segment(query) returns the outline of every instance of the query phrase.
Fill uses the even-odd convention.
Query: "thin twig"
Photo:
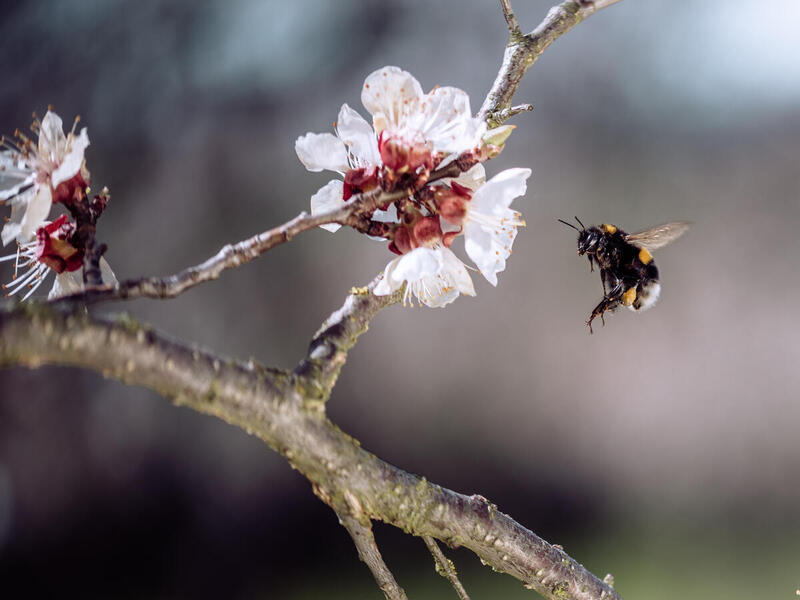
[[[501,7],[510,32],[513,35],[517,35],[521,33],[520,27],[512,8],[509,0],[500,0]]]
[[[146,297],[163,299],[172,298],[197,285],[216,279],[226,270],[237,267],[251,261],[278,245],[290,240],[298,234],[323,224],[346,221],[350,216],[350,211],[348,206],[312,216],[305,212],[280,226],[234,244],[225,245],[213,256],[200,264],[186,269],[174,275],[162,278],[153,277],[125,280],[116,285],[88,288],[84,292],[60,298],[55,301],[65,305],[73,302],[90,303]]]
[[[340,515],[340,521],[350,534],[356,546],[360,558],[370,569],[378,585],[388,600],[408,600],[405,592],[397,583],[393,575],[383,560],[374,538],[371,527],[364,525],[357,518],[349,515]]]
[[[456,571],[453,564],[444,554],[433,537],[427,536],[422,536],[429,550],[433,556],[437,566],[437,572],[450,581],[456,592],[461,600],[470,600],[469,596],[458,578]]]
[[[533,111],[533,104],[521,104],[523,105],[518,105],[502,110],[494,116],[494,122],[496,125],[500,125],[504,123],[512,117],[523,112],[528,112]]]
[[[176,274],[162,278],[152,277],[126,280],[114,285],[87,287],[85,291],[56,299],[54,303],[65,305],[79,304],[83,305],[115,300],[123,300],[144,297],[160,299],[174,298],[194,286],[216,279],[226,270],[240,266],[257,258],[269,250],[291,239],[299,234],[324,224],[335,223],[347,225],[365,232],[369,224],[362,215],[372,211],[376,207],[405,197],[410,193],[406,190],[397,190],[392,192],[369,192],[353,198],[346,206],[315,215],[304,212],[284,224],[240,242],[224,246],[213,256],[200,264],[186,269]],[[433,182],[444,178],[457,176],[461,170],[455,162],[431,173],[428,181]]]
[[[522,35],[512,32],[506,50],[499,72],[477,116],[486,120],[492,128],[498,125],[497,117],[504,110],[510,108],[513,97],[525,72],[530,68],[549,45],[584,19],[598,11],[620,0],[568,0],[550,9],[544,20],[530,33]]]

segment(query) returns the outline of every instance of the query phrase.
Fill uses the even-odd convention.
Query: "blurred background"
[[[500,158],[486,165],[490,176],[511,165],[533,168],[528,194],[514,204],[528,220],[496,289],[475,277],[477,297],[460,299],[445,310],[394,307],[380,313],[350,356],[328,407],[332,419],[370,450],[394,464],[463,493],[479,493],[600,575],[611,571],[624,598],[793,598],[800,583],[800,276],[800,4],[795,0],[627,1],[594,15],[555,43],[527,74],[514,101],[534,103],[535,111],[512,120],[518,127]],[[463,88],[477,111],[495,76],[508,35],[497,1],[230,0],[224,1],[39,0],[0,7],[0,131],[11,134],[52,103],[67,125],[79,113],[92,141],[86,156],[95,189],[108,185],[113,197],[98,229],[118,278],[170,274],[212,256],[221,247],[295,217],[330,176],[306,172],[294,154],[293,141],[303,133],[330,131],[342,102],[359,109],[362,79],[387,63],[412,71],[426,90],[438,84]],[[258,440],[219,421],[176,407],[151,392],[66,368],[0,371],[0,594],[7,597],[254,598],[378,598],[382,597],[331,510],[314,497],[307,482]],[[125,310],[168,333],[235,357],[291,369],[304,354],[313,331],[341,304],[350,286],[366,284],[392,257],[384,246],[345,230],[333,235],[319,229],[171,302],[150,300],[97,308],[106,312]],[[583,322],[602,295],[599,277],[575,251],[575,232],[555,221],[577,215],[587,224],[611,222],[630,232],[673,219],[695,222],[682,240],[656,254],[664,289],[658,307],[641,315],[621,310],[590,336]],[[412,599],[455,597],[420,541],[380,524],[375,531],[385,558]],[[515,579],[492,573],[467,551],[449,551],[474,599],[532,597]],[[554,1],[516,1],[522,28],[533,30]]]

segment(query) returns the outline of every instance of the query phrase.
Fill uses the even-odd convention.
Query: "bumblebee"
[[[578,231],[578,256],[587,255],[592,272],[595,265],[599,267],[604,294],[602,301],[593,309],[586,324],[592,334],[592,321],[599,316],[605,325],[604,313],[614,311],[620,304],[634,311],[646,310],[654,305],[660,294],[659,272],[654,263],[652,252],[674,241],[688,229],[690,223],[683,221],[667,223],[634,233],[628,234],[615,226],[608,224],[586,228],[579,219],[575,217],[581,229],[559,218],[560,222]]]

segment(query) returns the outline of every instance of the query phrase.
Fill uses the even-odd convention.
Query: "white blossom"
[[[34,146],[33,142],[20,136],[20,147],[6,140],[4,150],[0,151],[0,202],[10,204],[12,208],[11,217],[2,230],[2,241],[4,246],[14,239],[24,243],[28,241],[48,217],[53,200],[54,189],[81,173],[84,162],[84,152],[89,143],[87,131],[84,127],[78,136],[72,130],[68,135],[64,135],[61,117],[49,110],[38,126],[38,144]]]
[[[459,154],[479,146],[487,127],[483,121],[472,116],[468,95],[461,90],[451,87],[439,87],[427,94],[423,93],[420,84],[411,74],[396,67],[388,66],[371,73],[366,79],[362,91],[362,102],[372,117],[372,125],[347,104],[341,105],[334,133],[309,133],[296,139],[295,148],[298,158],[309,171],[316,172],[327,170],[343,175],[350,169],[379,167],[383,165],[378,145],[379,136],[385,132],[414,146],[421,146],[434,153],[441,152],[448,155],[440,167]],[[343,206],[345,202],[341,194],[337,197],[333,179],[312,197],[311,209],[312,215]],[[377,211],[374,220],[396,222],[392,206],[386,211]],[[330,231],[335,231],[340,227],[335,224],[321,226]]]
[[[393,66],[388,66],[374,72],[367,77],[361,93],[362,102],[373,118],[373,127],[378,135],[385,131],[412,142],[420,141],[428,145],[433,152],[443,152],[447,154],[456,154],[478,147],[487,128],[484,121],[472,116],[468,94],[455,87],[438,87],[425,95],[420,84],[410,73]]]
[[[459,294],[475,296],[473,284],[465,266],[449,248],[438,246],[434,248],[419,247],[391,261],[385,269],[383,277],[373,290],[376,295],[387,295],[397,290],[405,283],[404,304],[409,301],[410,296],[414,296],[422,303],[431,307],[443,307],[455,300]]]
[[[329,169],[343,175],[351,168],[364,168],[381,165],[377,144],[377,138],[371,125],[353,109],[345,104],[341,107],[336,127],[336,135],[328,133],[308,133],[295,141],[295,149],[299,159],[309,171],[316,172]],[[331,180],[311,197],[311,214],[316,215],[343,206],[345,202],[342,195],[343,187],[341,180]],[[339,224],[332,223],[320,226],[329,231],[334,232],[341,228]]]

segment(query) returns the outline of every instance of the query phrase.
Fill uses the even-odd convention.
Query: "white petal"
[[[477,266],[481,273],[493,286],[497,285],[497,274],[505,269],[507,259],[510,254],[517,232],[516,227],[501,227],[494,230],[488,230],[474,223],[468,221],[464,227],[465,245],[465,251]]]
[[[374,72],[367,77],[362,90],[361,99],[364,106],[373,117],[373,121],[377,135],[386,127],[399,128],[408,112],[415,110],[417,104],[424,95],[420,84],[410,73],[393,66],[388,66]]]
[[[51,180],[53,188],[57,187],[61,183],[70,179],[76,175],[80,170],[84,159],[84,153],[89,144],[87,129],[83,128],[77,137],[70,136],[68,151],[58,168],[52,173]]]
[[[479,145],[482,137],[486,130],[486,122],[472,116],[468,95],[462,90],[451,87],[441,87],[435,89],[424,97],[417,112],[411,116],[405,126],[421,132],[424,138],[433,145],[433,151],[450,152],[461,152],[472,149]]]
[[[388,263],[384,271],[383,278],[378,283],[373,290],[374,295],[387,295],[397,290],[403,284],[403,280],[397,280],[392,277],[392,274],[396,267],[402,256],[401,256],[394,259]]]
[[[515,198],[524,194],[526,190],[526,181],[531,173],[530,169],[517,168],[503,171],[487,182],[476,191],[468,207],[467,221],[464,228],[465,250],[487,280],[493,285],[497,286],[497,274],[505,269],[506,261],[511,252],[517,233],[517,227],[520,223],[519,215],[508,207]]]
[[[412,281],[426,277],[430,277],[436,274],[441,270],[443,261],[439,252],[431,248],[419,247],[400,257],[393,274],[394,278],[400,281]]]
[[[12,220],[5,224],[3,228],[1,233],[2,241],[3,246],[5,246],[11,241],[17,238],[21,230],[21,224]],[[12,217],[14,217],[12,209]]]
[[[66,137],[63,132],[63,124],[61,118],[54,112],[48,111],[41,122],[38,143],[38,151],[39,155],[45,157],[49,160],[55,162],[63,151],[66,145]]]
[[[9,219],[2,231],[2,242],[5,247],[11,240],[16,239],[21,242],[26,242],[32,238],[38,228],[44,225],[49,214],[52,203],[50,187],[46,184],[37,187],[33,187],[16,197],[12,202],[12,211]]]
[[[82,275],[82,269],[70,272],[65,271],[56,275],[54,285],[48,295],[48,300],[80,292],[84,289]]]
[[[487,182],[476,191],[471,202],[471,208],[480,212],[499,215],[503,214],[503,209],[507,209],[514,199],[525,194],[526,190],[526,180],[531,174],[531,170],[526,168],[511,168],[498,174]]]
[[[339,180],[332,180],[311,197],[311,214],[315,215],[337,209],[345,205],[343,198],[343,182]],[[334,233],[342,226],[335,223],[320,225],[320,227]]]
[[[106,258],[101,257],[99,263],[100,268],[101,272],[101,276],[104,284],[109,284],[116,285],[118,281],[114,273],[109,264],[105,259]]]
[[[448,248],[441,248],[441,252],[444,260],[444,268],[452,277],[455,285],[459,292],[466,295],[475,296],[475,290],[470,276],[463,262]]]
[[[371,125],[360,115],[344,103],[339,113],[336,126],[337,134],[355,159],[355,166],[361,167],[381,164],[376,135]]]
[[[3,228],[2,233],[2,242],[4,246],[14,239],[19,239],[26,242],[20,236],[22,222],[25,216],[28,204],[34,196],[36,192],[35,188],[31,187],[17,196],[11,201],[12,211],[8,221]]]
[[[28,168],[17,152],[8,151],[0,151],[0,201],[9,199],[17,195],[21,189],[33,183],[35,179],[35,174],[32,169]]]
[[[482,163],[478,163],[467,171],[460,174],[454,181],[468,188],[474,192],[480,188],[485,183],[486,179],[485,169]]]
[[[41,185],[36,193],[27,204],[27,208],[20,224],[21,228],[19,235],[19,241],[26,241],[34,235],[37,229],[43,226],[49,215],[52,204],[51,188],[47,185]]]
[[[328,133],[317,134],[313,133],[308,133],[296,139],[295,149],[299,159],[309,171],[316,172],[327,170],[337,171],[343,173],[349,169],[347,153],[344,143],[335,135]]]

